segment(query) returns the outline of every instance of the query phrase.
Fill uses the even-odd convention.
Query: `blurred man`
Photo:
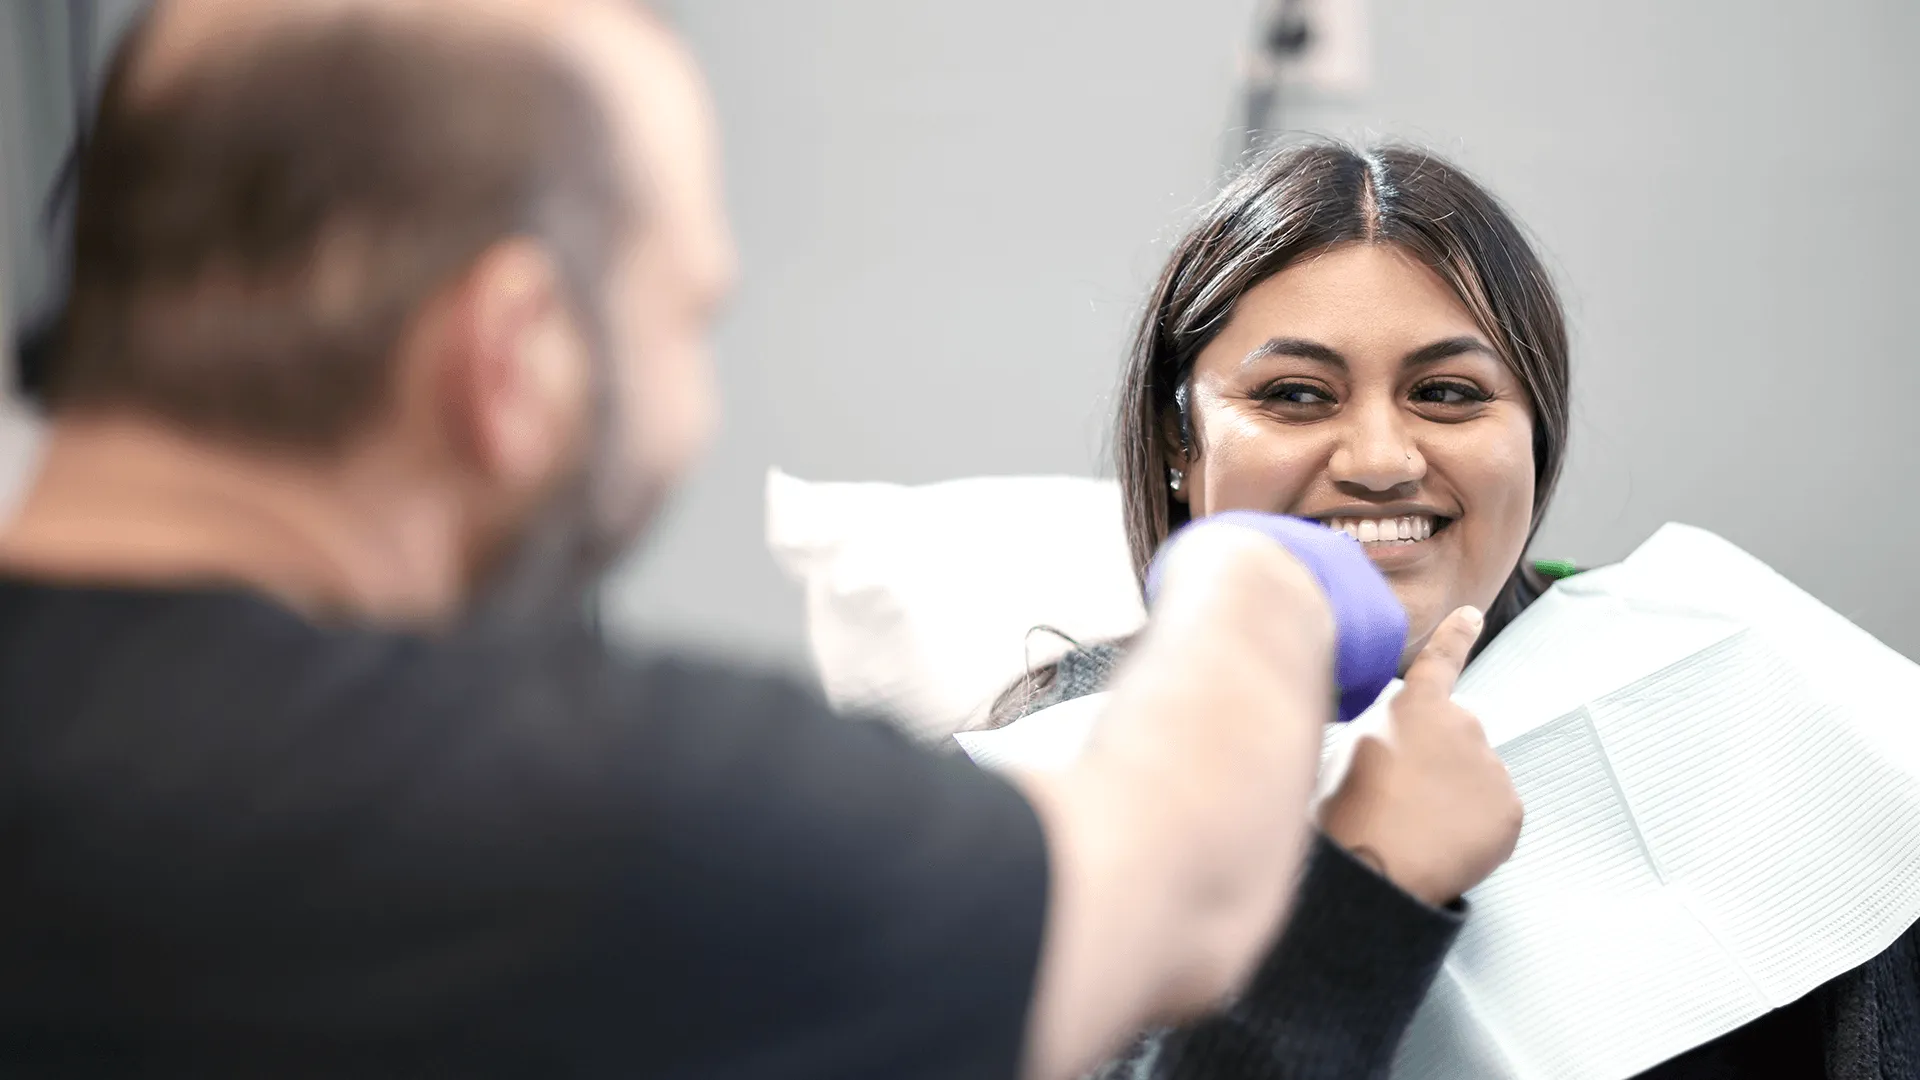
[[[1070,1076],[1148,1020],[1192,1012],[1235,988],[1277,930],[1301,849],[1331,660],[1329,608],[1300,564],[1249,532],[1198,536],[1171,561],[1155,624],[1091,757],[1070,772],[1009,783],[919,751],[880,725],[845,721],[788,683],[688,661],[617,658],[578,625],[579,600],[609,559],[632,541],[705,440],[713,409],[704,334],[732,273],[706,105],[691,61],[660,25],[614,0],[186,0],[160,7],[119,56],[81,172],[73,294],[47,396],[52,420],[42,471],[0,544],[0,841],[8,869],[0,966],[0,1071],[12,1075]]]

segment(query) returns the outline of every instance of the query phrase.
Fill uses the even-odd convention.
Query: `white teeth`
[[[1363,543],[1406,543],[1417,542],[1430,538],[1434,531],[1435,519],[1426,515],[1411,515],[1395,518],[1370,519],[1348,518],[1329,519],[1325,523],[1329,528],[1345,533]]]

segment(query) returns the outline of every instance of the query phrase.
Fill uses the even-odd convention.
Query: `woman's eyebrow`
[[[1242,360],[1242,366],[1247,367],[1267,358],[1278,356],[1289,356],[1323,363],[1345,370],[1348,365],[1345,357],[1335,350],[1325,345],[1305,339],[1286,337],[1276,337],[1266,341],[1249,352]]]
[[[1244,368],[1265,359],[1278,356],[1289,356],[1325,364],[1344,370],[1349,366],[1346,358],[1335,349],[1312,340],[1290,337],[1275,337],[1266,341],[1249,352],[1241,361]],[[1404,368],[1418,367],[1469,353],[1479,353],[1496,360],[1500,359],[1497,352],[1483,340],[1471,335],[1462,335],[1435,341],[1406,355],[1400,364]]]
[[[1501,358],[1493,348],[1477,337],[1463,335],[1436,341],[1412,352],[1402,359],[1402,368],[1410,368],[1430,364],[1468,353],[1479,353],[1497,361]]]

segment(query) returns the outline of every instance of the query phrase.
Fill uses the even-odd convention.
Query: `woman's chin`
[[[1420,638],[1417,643],[1410,639],[1408,647],[1402,654],[1399,660],[1396,672],[1397,677],[1404,678],[1414,660],[1418,655],[1419,649],[1424,647],[1425,638]]]
[[[1397,675],[1403,677],[1416,658],[1426,646],[1441,620],[1437,617],[1429,618],[1419,618],[1409,611],[1409,631],[1406,645],[1398,662]]]

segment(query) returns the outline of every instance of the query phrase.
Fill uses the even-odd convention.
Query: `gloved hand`
[[[1395,676],[1407,633],[1407,615],[1381,573],[1374,567],[1358,540],[1305,519],[1236,509],[1195,520],[1176,532],[1161,549],[1162,555],[1186,531],[1207,528],[1247,528],[1281,544],[1313,574],[1327,598],[1336,624],[1335,683],[1339,691],[1338,720],[1349,721],[1367,709]],[[1146,589],[1149,605],[1158,594],[1163,557],[1157,555],[1147,574]]]

